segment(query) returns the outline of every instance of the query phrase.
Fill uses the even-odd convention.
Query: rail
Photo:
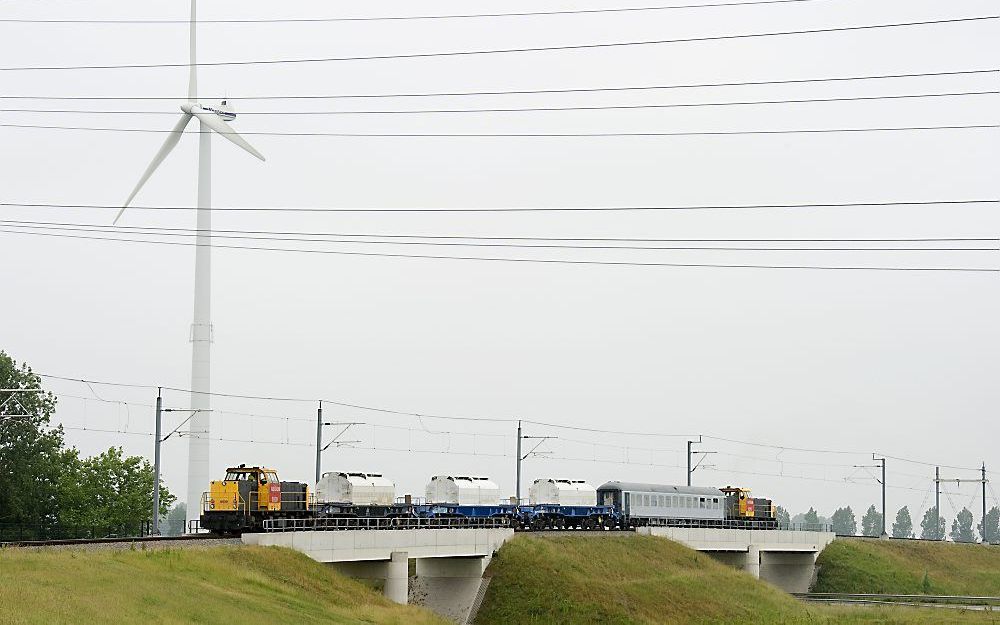
[[[884,602],[935,603],[955,605],[975,605],[1000,607],[1000,597],[992,596],[933,595],[891,594],[845,593],[791,593],[798,598],[811,601],[842,602],[847,601],[870,602]]]
[[[318,517],[314,518],[286,519],[268,519],[263,521],[263,532],[320,531],[332,531],[365,529],[394,530],[429,529],[486,529],[511,527],[509,519],[503,518],[414,518],[392,517]]]

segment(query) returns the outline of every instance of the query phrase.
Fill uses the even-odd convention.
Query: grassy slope
[[[823,592],[922,594],[1000,595],[1000,548],[981,545],[908,541],[837,540],[823,551],[818,562],[820,566],[815,592]]]
[[[391,604],[377,593],[293,551],[276,548],[244,547],[134,551],[46,551],[0,550],[0,622],[12,625],[71,623],[75,625],[139,623],[172,624],[188,623],[253,624],[276,623],[319,623],[440,624],[445,622],[426,611]]]
[[[887,625],[919,623],[971,623],[992,622],[987,615],[955,612],[921,611],[903,608],[835,608],[801,603],[777,589],[678,544],[661,538],[634,536],[621,537],[539,536],[518,535],[501,549],[489,567],[493,578],[477,620],[478,625],[599,623],[620,625],[644,623],[669,624],[746,623],[818,624],[822,625],[876,623]]]

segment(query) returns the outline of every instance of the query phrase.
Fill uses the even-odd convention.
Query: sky
[[[934,464],[949,478],[977,478],[971,467],[996,465],[999,296],[996,272],[827,270],[567,264],[388,257],[216,248],[213,257],[213,391],[296,401],[214,397],[212,474],[239,463],[275,466],[284,480],[312,480],[318,400],[328,422],[356,422],[323,455],[323,470],[378,471],[396,482],[398,493],[421,494],[431,474],[485,474],[513,494],[516,419],[543,454],[524,459],[524,497],[530,480],[543,477],[683,483],[686,440],[704,435],[696,485],[742,485],[797,512],[813,506],[826,515],[845,504],[860,512],[879,499],[873,453],[886,455],[889,514],[904,504],[917,513],[933,503]],[[252,96],[381,94],[654,86],[996,69],[997,19],[880,29],[571,50],[420,58],[200,67],[198,87],[206,105],[229,97],[240,114],[232,125],[268,158],[263,164],[217,136],[213,144],[213,199],[215,207],[328,208],[324,211],[215,211],[215,229],[395,235],[684,239],[998,237],[997,204],[926,204],[997,198],[997,128],[733,135],[500,137],[308,136],[312,133],[457,134],[656,133],[996,125],[997,94],[856,101],[575,111],[330,115],[330,111],[643,105],[996,91],[997,73],[855,81],[545,94],[325,99],[245,99]],[[89,455],[119,444],[129,453],[151,456],[155,386],[189,389],[193,247],[55,237],[5,223],[0,229],[0,348],[46,375],[127,385],[87,384],[47,376],[68,441]],[[799,2],[565,15],[339,22],[203,23],[199,28],[199,62],[383,55],[674,39],[974,17],[997,13],[988,2],[812,0]],[[12,127],[8,124],[169,130],[178,100],[6,100],[2,107],[86,112],[0,112],[0,212],[5,220],[108,225],[163,139],[162,133]],[[707,264],[998,268],[994,251],[761,251],[538,249],[368,244],[311,244],[229,240],[225,244],[391,254]],[[0,66],[17,67],[186,63],[187,24],[63,24],[0,22]],[[2,71],[1,95],[184,98],[186,67]],[[13,2],[0,7],[0,19],[186,20],[186,2]],[[383,2],[376,6],[249,2],[200,4],[202,20],[403,16],[417,14],[411,3]],[[195,202],[197,158],[194,126],[134,201],[137,206],[191,207]],[[632,211],[440,212],[337,212],[349,208],[667,207],[859,203],[917,205]],[[630,7],[620,2],[426,2],[420,15]],[[194,228],[193,210],[127,210],[120,225]],[[163,477],[173,493],[185,491],[187,441],[176,435],[164,443]],[[942,509],[979,508],[978,484],[947,484]],[[185,408],[185,392],[165,390],[167,407]],[[99,205],[107,208],[27,207],[9,204]],[[184,418],[168,412],[168,432]]]

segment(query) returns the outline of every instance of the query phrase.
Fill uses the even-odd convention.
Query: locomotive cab
[[[211,482],[209,494],[209,509],[216,510],[276,511],[281,510],[281,485],[275,470],[242,465],[238,467],[228,469],[224,480]]]
[[[202,504],[201,527],[215,532],[233,533],[260,528],[264,519],[281,518],[292,512],[302,512],[308,509],[308,487],[304,484],[293,482],[281,482],[276,471],[268,468],[240,466],[228,468],[224,480],[212,481],[208,492],[203,495]]]

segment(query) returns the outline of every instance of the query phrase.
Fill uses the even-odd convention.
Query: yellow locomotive
[[[225,479],[211,482],[209,491],[202,495],[200,526],[216,533],[231,534],[262,529],[264,519],[277,519],[301,516],[311,509],[309,486],[305,483],[280,481],[276,470],[262,467],[249,467],[242,464],[227,469]]]

